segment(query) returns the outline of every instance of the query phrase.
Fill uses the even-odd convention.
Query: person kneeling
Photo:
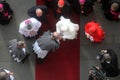
[[[62,38],[62,37],[59,33],[55,32],[48,31],[46,32],[41,36],[37,39],[33,45],[33,49],[36,54],[37,54],[38,62],[38,63],[42,63],[47,54],[51,51],[53,51],[57,50],[60,46],[60,41]]]

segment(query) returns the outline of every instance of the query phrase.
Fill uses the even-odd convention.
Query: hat
[[[0,3],[0,9],[3,8],[3,4]]]
[[[115,2],[111,4],[111,10],[115,11],[116,10],[117,10],[119,5],[117,5],[119,4]]]
[[[59,0],[58,3],[60,5],[64,5],[64,3],[65,5],[64,0]]]
[[[93,26],[90,28],[89,27],[89,32],[90,32],[94,33],[97,29]]]
[[[33,26],[32,22],[30,20],[26,20],[25,22],[26,26],[24,27],[28,30],[31,30]]]
[[[0,80],[8,80],[6,79],[7,77],[7,73],[5,71],[1,71],[3,72],[0,72]]]
[[[79,0],[79,2],[84,4],[86,1],[87,0]]]

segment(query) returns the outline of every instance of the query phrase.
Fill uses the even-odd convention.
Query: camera
[[[103,58],[103,54],[101,54],[99,53],[96,57],[97,59],[101,61]]]
[[[95,78],[97,79],[95,80],[110,80],[106,77],[106,73],[100,69],[98,69],[94,66],[92,66],[90,70],[91,70],[91,76]]]

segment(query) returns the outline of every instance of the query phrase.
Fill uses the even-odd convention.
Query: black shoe
[[[24,63],[26,59],[29,59],[27,58],[31,55],[30,54],[26,54],[25,58],[20,62]]]
[[[37,60],[38,64],[42,64],[44,60],[45,59],[38,58]]]

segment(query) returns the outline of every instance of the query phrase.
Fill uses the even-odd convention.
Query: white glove
[[[120,15],[118,17],[120,20]]]

